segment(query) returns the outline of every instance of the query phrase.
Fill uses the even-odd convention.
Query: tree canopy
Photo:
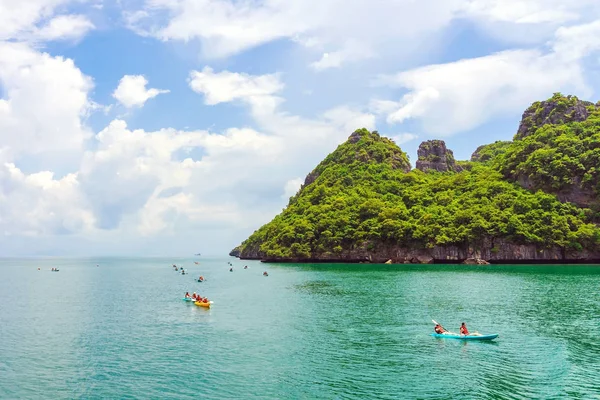
[[[558,199],[555,193],[575,184],[598,193],[600,187],[597,170],[600,166],[600,115],[594,110],[586,121],[542,125],[531,135],[509,142],[498,142],[479,149],[478,161],[466,162],[469,167],[460,172],[443,172],[411,170],[407,155],[393,142],[365,129],[356,131],[309,174],[304,186],[290,200],[287,208],[270,222],[253,233],[242,245],[242,252],[252,249],[269,259],[317,259],[321,256],[351,251],[358,247],[376,250],[378,246],[393,244],[413,248],[432,248],[436,246],[474,246],[486,239],[500,238],[518,244],[533,244],[540,247],[559,247],[568,251],[597,248],[600,242],[600,230],[594,222],[596,217],[594,211]],[[533,190],[528,190],[517,183],[519,175],[525,175],[537,185]]]

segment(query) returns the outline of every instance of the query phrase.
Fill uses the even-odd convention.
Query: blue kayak
[[[193,299],[189,298],[184,298],[181,300],[188,302],[195,301]]]
[[[466,335],[450,334],[444,334],[432,333],[431,336],[438,338],[456,339],[463,340],[492,340],[498,337],[500,335],[499,334],[477,335],[470,335],[464,336]]]

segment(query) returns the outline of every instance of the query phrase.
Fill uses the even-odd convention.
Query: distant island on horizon
[[[533,103],[525,112],[512,141],[499,141],[478,147],[469,161],[457,161],[441,139],[425,141],[419,147],[416,168],[412,169],[407,155],[393,141],[367,129],[359,129],[309,173],[300,189],[282,212],[230,252],[230,256],[273,262],[459,263],[481,264],[494,263],[600,263],[600,105],[557,93],[549,99]]]

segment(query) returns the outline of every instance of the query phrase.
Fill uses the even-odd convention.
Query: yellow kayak
[[[211,302],[206,303],[204,302],[198,302],[197,300],[194,304],[197,306],[203,307],[210,308],[211,304]]]

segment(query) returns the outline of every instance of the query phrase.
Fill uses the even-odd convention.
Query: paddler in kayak
[[[186,292],[185,296],[186,300],[188,298],[190,298],[190,296],[189,292]]]
[[[435,333],[439,334],[443,334],[443,333],[447,332],[440,324],[436,324],[434,328]]]
[[[469,332],[467,328],[465,323],[463,321],[460,328],[460,334],[463,335],[469,335]]]

